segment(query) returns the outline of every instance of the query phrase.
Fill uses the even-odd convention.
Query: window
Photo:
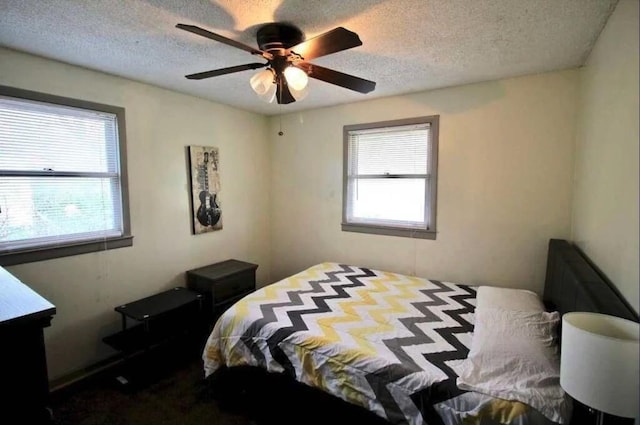
[[[344,126],[344,177],[342,230],[347,231],[432,239],[436,237],[436,205],[438,128],[439,116],[432,116],[401,120]]]
[[[9,265],[126,246],[131,246],[126,175],[124,109],[116,107],[0,86],[0,265]]]

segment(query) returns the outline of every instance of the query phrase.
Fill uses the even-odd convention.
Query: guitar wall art
[[[189,154],[192,202],[192,230],[195,235],[222,229],[222,212],[220,200],[219,154],[218,148],[203,146],[189,146]]]

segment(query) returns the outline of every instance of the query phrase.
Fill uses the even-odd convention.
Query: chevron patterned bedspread
[[[221,316],[209,338],[203,354],[206,377],[222,366],[231,367],[245,365],[257,366],[272,372],[286,373],[303,383],[323,390],[342,399],[365,408],[395,424],[503,424],[518,425],[547,423],[542,416],[522,403],[500,400],[477,393],[460,391],[455,385],[455,365],[467,356],[472,334],[475,291],[472,287],[334,263],[323,263],[259,290],[241,300]]]

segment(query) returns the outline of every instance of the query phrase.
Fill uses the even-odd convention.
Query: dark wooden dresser
[[[0,375],[2,379],[3,395],[0,399],[0,418],[19,418],[19,423],[40,424],[49,423],[50,413],[48,409],[49,388],[43,329],[50,325],[52,317],[56,312],[56,307],[0,266]]]

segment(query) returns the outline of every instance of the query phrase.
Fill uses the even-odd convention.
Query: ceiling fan
[[[308,60],[360,46],[362,42],[357,34],[342,27],[336,28],[306,41],[303,32],[294,25],[286,23],[268,23],[259,28],[257,34],[258,49],[252,47],[193,25],[177,24],[177,28],[238,48],[265,59],[266,63],[257,62],[186,75],[187,79],[198,80],[248,70],[267,68],[254,75],[250,81],[252,89],[264,100],[271,102],[275,99],[280,104],[288,104],[306,97],[308,77],[316,79],[362,93],[368,93],[375,89],[375,82],[312,64]]]

